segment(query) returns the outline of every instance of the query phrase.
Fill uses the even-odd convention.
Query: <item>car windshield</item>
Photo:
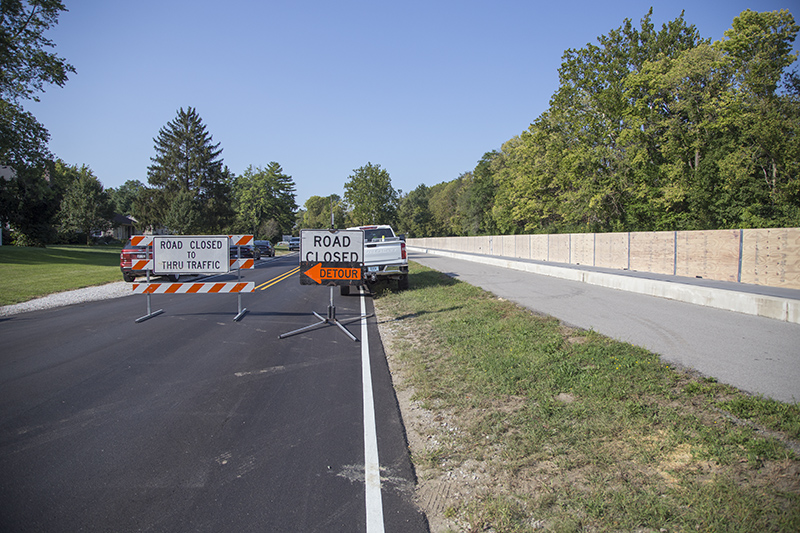
[[[124,250],[139,250],[143,251],[147,248],[144,246],[133,246],[129,240],[128,243],[124,246]]]
[[[387,228],[380,228],[376,229],[372,229],[364,230],[364,238],[366,242],[370,242],[383,240],[385,238],[393,238],[394,236],[391,229]]]

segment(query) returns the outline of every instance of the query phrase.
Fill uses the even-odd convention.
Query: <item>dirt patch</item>
[[[507,494],[521,490],[529,494],[539,491],[547,492],[551,490],[543,476],[548,467],[544,464],[514,475],[501,467],[502,449],[488,442],[480,446],[484,461],[469,456],[468,450],[461,449],[467,439],[460,438],[464,425],[472,423],[493,412],[512,415],[524,407],[526,399],[519,396],[509,396],[457,414],[415,399],[415,393],[406,376],[406,362],[397,356],[401,348],[418,347],[426,344],[419,338],[419,331],[403,320],[384,316],[376,309],[380,333],[395,388],[418,481],[415,496],[416,503],[425,513],[428,519],[431,533],[471,530],[471,526],[458,517],[455,510],[492,495]]]
[[[459,429],[452,414],[441,410],[434,411],[424,407],[422,402],[414,399],[414,390],[408,383],[403,361],[396,356],[398,344],[406,344],[418,342],[411,330],[403,321],[381,316],[380,312],[376,309],[377,322],[392,377],[418,480],[415,497],[417,503],[427,516],[431,532],[436,533],[462,529],[453,516],[449,516],[449,510],[463,503],[472,495],[486,492],[492,483],[484,466],[472,460],[460,465],[452,465],[445,461],[434,466],[438,451],[452,442],[454,435]]]

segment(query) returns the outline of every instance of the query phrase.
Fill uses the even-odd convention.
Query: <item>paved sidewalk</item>
[[[495,264],[439,254],[422,253],[410,248],[410,259],[518,303],[534,311],[556,317],[568,324],[585,329],[591,329],[610,337],[644,347],[660,355],[665,361],[693,369],[743,390],[787,402],[800,402],[800,325],[788,321],[699,305],[590,283],[584,280],[591,275],[602,275],[611,278],[612,274],[572,268],[561,268],[558,277],[502,266],[502,259]],[[627,272],[613,276],[623,285],[658,282],[674,292],[689,293],[710,289],[720,292],[728,292],[736,298],[753,298],[746,293],[716,286],[721,282],[688,279],[683,283],[674,278],[669,281],[653,279],[654,275]],[[789,292],[778,294],[760,294],[750,285],[758,298],[775,298],[793,305],[800,301]]]

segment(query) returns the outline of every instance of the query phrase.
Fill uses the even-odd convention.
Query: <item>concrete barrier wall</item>
[[[421,238],[407,240],[411,246],[492,256],[619,269],[738,282],[767,286],[800,289],[800,228],[765,229],[587,234],[570,234]]]

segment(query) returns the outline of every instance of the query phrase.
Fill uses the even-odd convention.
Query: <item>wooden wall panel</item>
[[[743,230],[742,263],[741,282],[746,283],[789,288],[800,289],[800,228],[754,229]]]
[[[539,261],[548,261],[548,240],[549,236],[545,234],[536,234],[530,236],[530,258]]]
[[[594,266],[594,234],[571,234],[571,256],[570,261],[572,264]]]
[[[553,234],[549,236],[549,261],[559,263],[569,263],[570,259],[570,251],[569,247],[570,243],[570,234]]]
[[[504,235],[502,236],[495,236],[495,255],[506,257],[514,257],[514,235]]]
[[[489,254],[490,245],[489,241],[490,237],[486,236],[481,237],[477,237],[477,243],[478,249],[477,247],[476,253]]]
[[[596,234],[595,253],[595,266],[600,267],[609,268],[628,269],[628,233],[602,233]]]
[[[674,241],[675,237],[674,232],[630,232],[630,270],[673,275],[675,262]]]
[[[740,237],[740,230],[718,230],[714,231],[677,231],[676,275],[737,282],[738,276]]]
[[[515,245],[515,257],[523,259],[530,259],[530,235],[514,235]]]

